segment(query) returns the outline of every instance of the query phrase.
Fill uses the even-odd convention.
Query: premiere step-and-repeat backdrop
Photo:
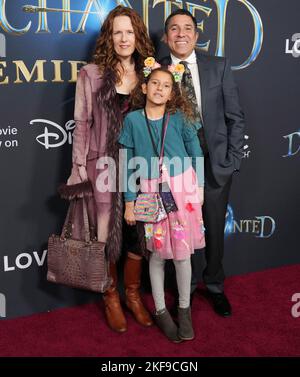
[[[118,4],[134,8],[141,14],[160,55],[168,52],[161,41],[165,18],[176,8],[187,8],[197,17],[199,32],[198,48],[204,53],[229,57],[240,89],[241,100],[246,116],[246,132],[243,162],[241,172],[235,175],[227,213],[225,233],[226,240],[225,267],[227,275],[240,274],[300,262],[299,237],[299,216],[300,212],[299,187],[300,128],[299,119],[300,75],[300,4],[298,0],[289,0],[283,3],[279,0],[118,0],[0,0],[0,170],[1,174],[0,197],[0,318],[10,318],[98,299],[97,295],[52,284],[46,281],[47,240],[50,234],[60,232],[67,206],[56,194],[58,184],[64,182],[70,173],[72,144],[74,95],[78,70],[91,56],[99,29],[108,12]]]

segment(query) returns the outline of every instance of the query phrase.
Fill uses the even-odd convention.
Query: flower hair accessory
[[[144,62],[144,66],[143,71],[144,77],[148,77],[154,69],[160,68],[162,66],[152,57],[148,57]],[[180,64],[173,65],[175,64],[169,65],[168,64],[168,69],[172,74],[174,78],[175,82],[180,82],[182,79],[183,74],[185,70],[185,69],[184,65],[179,63]]]
[[[183,64],[179,63],[177,64],[173,64],[168,66],[168,69],[173,75],[175,82],[181,82],[185,70],[185,66]]]
[[[145,59],[144,63],[143,74],[144,72],[144,77],[148,77],[154,69],[162,67],[161,66],[158,62],[157,63],[153,57],[149,57]]]

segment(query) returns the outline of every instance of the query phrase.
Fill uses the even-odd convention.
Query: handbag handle
[[[88,219],[89,223],[90,237],[92,241],[97,241],[98,239],[97,233],[96,230],[95,223],[92,218],[91,218],[89,209],[88,209],[87,210]],[[88,207],[88,205],[87,203],[87,209]]]
[[[75,199],[74,199],[70,201],[70,202],[65,221],[63,226],[61,236],[61,240],[65,240],[71,237],[72,233],[72,223],[71,218],[75,218],[73,214],[76,206]]]
[[[89,225],[89,220],[87,210],[87,206],[86,199],[84,196],[83,201],[83,212],[84,228],[85,242],[87,243],[91,243],[91,237]]]
[[[70,203],[65,222],[62,230],[61,237],[62,240],[65,240],[71,237],[72,233],[72,226],[74,222],[74,215],[76,206],[78,199],[73,199]],[[87,208],[86,198],[84,196],[83,199],[83,203],[82,201],[83,207],[83,214],[84,234],[84,238],[86,243],[91,243],[91,234],[89,226],[89,220]]]

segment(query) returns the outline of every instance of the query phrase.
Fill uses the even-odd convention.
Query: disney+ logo
[[[282,137],[288,140],[288,149],[287,154],[286,154],[281,157],[290,157],[295,155],[300,152],[300,131],[299,131],[286,135]]]
[[[72,131],[75,127],[75,120],[69,120],[65,125],[65,129],[58,124],[52,121],[44,119],[35,119],[30,121],[30,125],[40,124],[40,125],[44,126],[44,132],[36,137],[37,142],[45,147],[45,149],[53,148],[57,148],[63,145],[67,142],[72,145]]]

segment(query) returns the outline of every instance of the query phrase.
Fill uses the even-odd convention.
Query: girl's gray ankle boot
[[[191,313],[191,307],[185,308],[180,308],[179,306],[178,311],[178,320],[179,326],[178,333],[178,337],[183,340],[190,340],[194,339],[194,332],[192,324]]]
[[[157,325],[170,341],[177,343],[181,342],[181,340],[178,336],[178,329],[171,316],[167,309],[162,310],[164,311],[160,311],[153,316],[155,316],[155,320]]]

